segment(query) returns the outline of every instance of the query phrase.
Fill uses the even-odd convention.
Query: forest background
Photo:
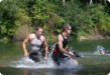
[[[86,40],[84,39],[91,40],[106,39],[110,39],[110,4],[108,0],[4,0],[0,2],[0,42],[15,41],[21,41],[30,33],[36,32],[35,31],[36,27],[40,26],[43,27],[44,31],[43,33],[49,41],[54,41],[56,37],[62,30],[62,26],[66,23],[67,23],[71,24],[73,32],[72,31],[71,38],[73,40]]]

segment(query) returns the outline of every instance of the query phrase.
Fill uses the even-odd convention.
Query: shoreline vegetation
[[[110,8],[109,10],[110,4],[108,0],[67,0],[2,0],[0,3],[0,42],[7,42],[14,41],[14,42],[18,41],[22,41],[29,33],[34,33],[35,29],[39,26],[43,27],[44,31],[43,35],[45,35],[48,40],[51,41],[55,41],[56,39],[56,35],[62,31],[61,29],[62,27],[65,23],[69,23],[72,27],[73,32],[71,35],[71,40],[95,40],[106,39],[110,39]]]
[[[26,36],[30,33],[34,33],[34,28],[33,28],[29,26],[24,26],[26,25],[19,27],[17,31],[18,33],[14,35],[13,39],[9,39],[9,37],[2,37],[0,40],[0,42],[6,42],[4,43],[11,42],[19,42],[23,41]],[[110,36],[107,35],[105,36],[101,34],[96,33],[98,34],[86,34],[85,32],[85,35],[79,35],[76,37],[71,35],[70,40],[76,40],[80,41],[89,40],[105,40],[110,39]],[[56,40],[56,35],[52,33],[48,32],[50,33],[45,33],[45,30],[43,34],[44,35],[45,35],[47,39],[48,42],[55,42]],[[80,34],[79,32],[78,34]],[[74,31],[73,30],[73,32],[74,32]],[[57,32],[57,34],[58,34],[58,33]]]

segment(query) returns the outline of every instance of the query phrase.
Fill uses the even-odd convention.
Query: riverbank
[[[77,39],[80,40],[107,40],[108,39],[109,41],[110,37],[110,36],[105,36],[97,35],[93,36],[95,35],[89,35],[87,36],[81,36]]]

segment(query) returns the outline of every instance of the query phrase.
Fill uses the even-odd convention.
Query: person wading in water
[[[53,52],[52,57],[54,62],[56,63],[56,65],[61,65],[61,64],[65,60],[65,58],[69,57],[74,59],[74,63],[78,64],[77,60],[75,59],[75,55],[74,54],[72,54],[67,51],[67,45],[68,45],[68,36],[72,32],[72,27],[69,24],[65,24],[63,28],[63,32],[57,36],[57,43]],[[65,54],[67,54],[65,55]],[[67,56],[66,56],[67,55]]]
[[[35,34],[30,34],[26,37],[22,43],[23,50],[24,52],[24,56],[27,57],[31,58],[33,61],[38,62],[39,62],[42,55],[41,52],[41,46],[43,45],[45,52],[44,59],[47,59],[48,53],[48,47],[46,39],[43,35],[41,35],[43,31],[44,30],[40,27],[39,26],[36,30]],[[26,45],[28,42],[30,46],[30,50],[27,50]]]

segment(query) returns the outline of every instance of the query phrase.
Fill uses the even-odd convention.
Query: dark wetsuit
[[[58,46],[58,44],[56,44],[55,49],[54,49],[52,57],[54,61],[57,65],[60,65],[64,60],[64,58],[68,57],[64,55],[63,52],[61,52]],[[62,44],[64,49],[65,49],[68,43],[68,38],[65,38],[62,34],[63,39]]]

